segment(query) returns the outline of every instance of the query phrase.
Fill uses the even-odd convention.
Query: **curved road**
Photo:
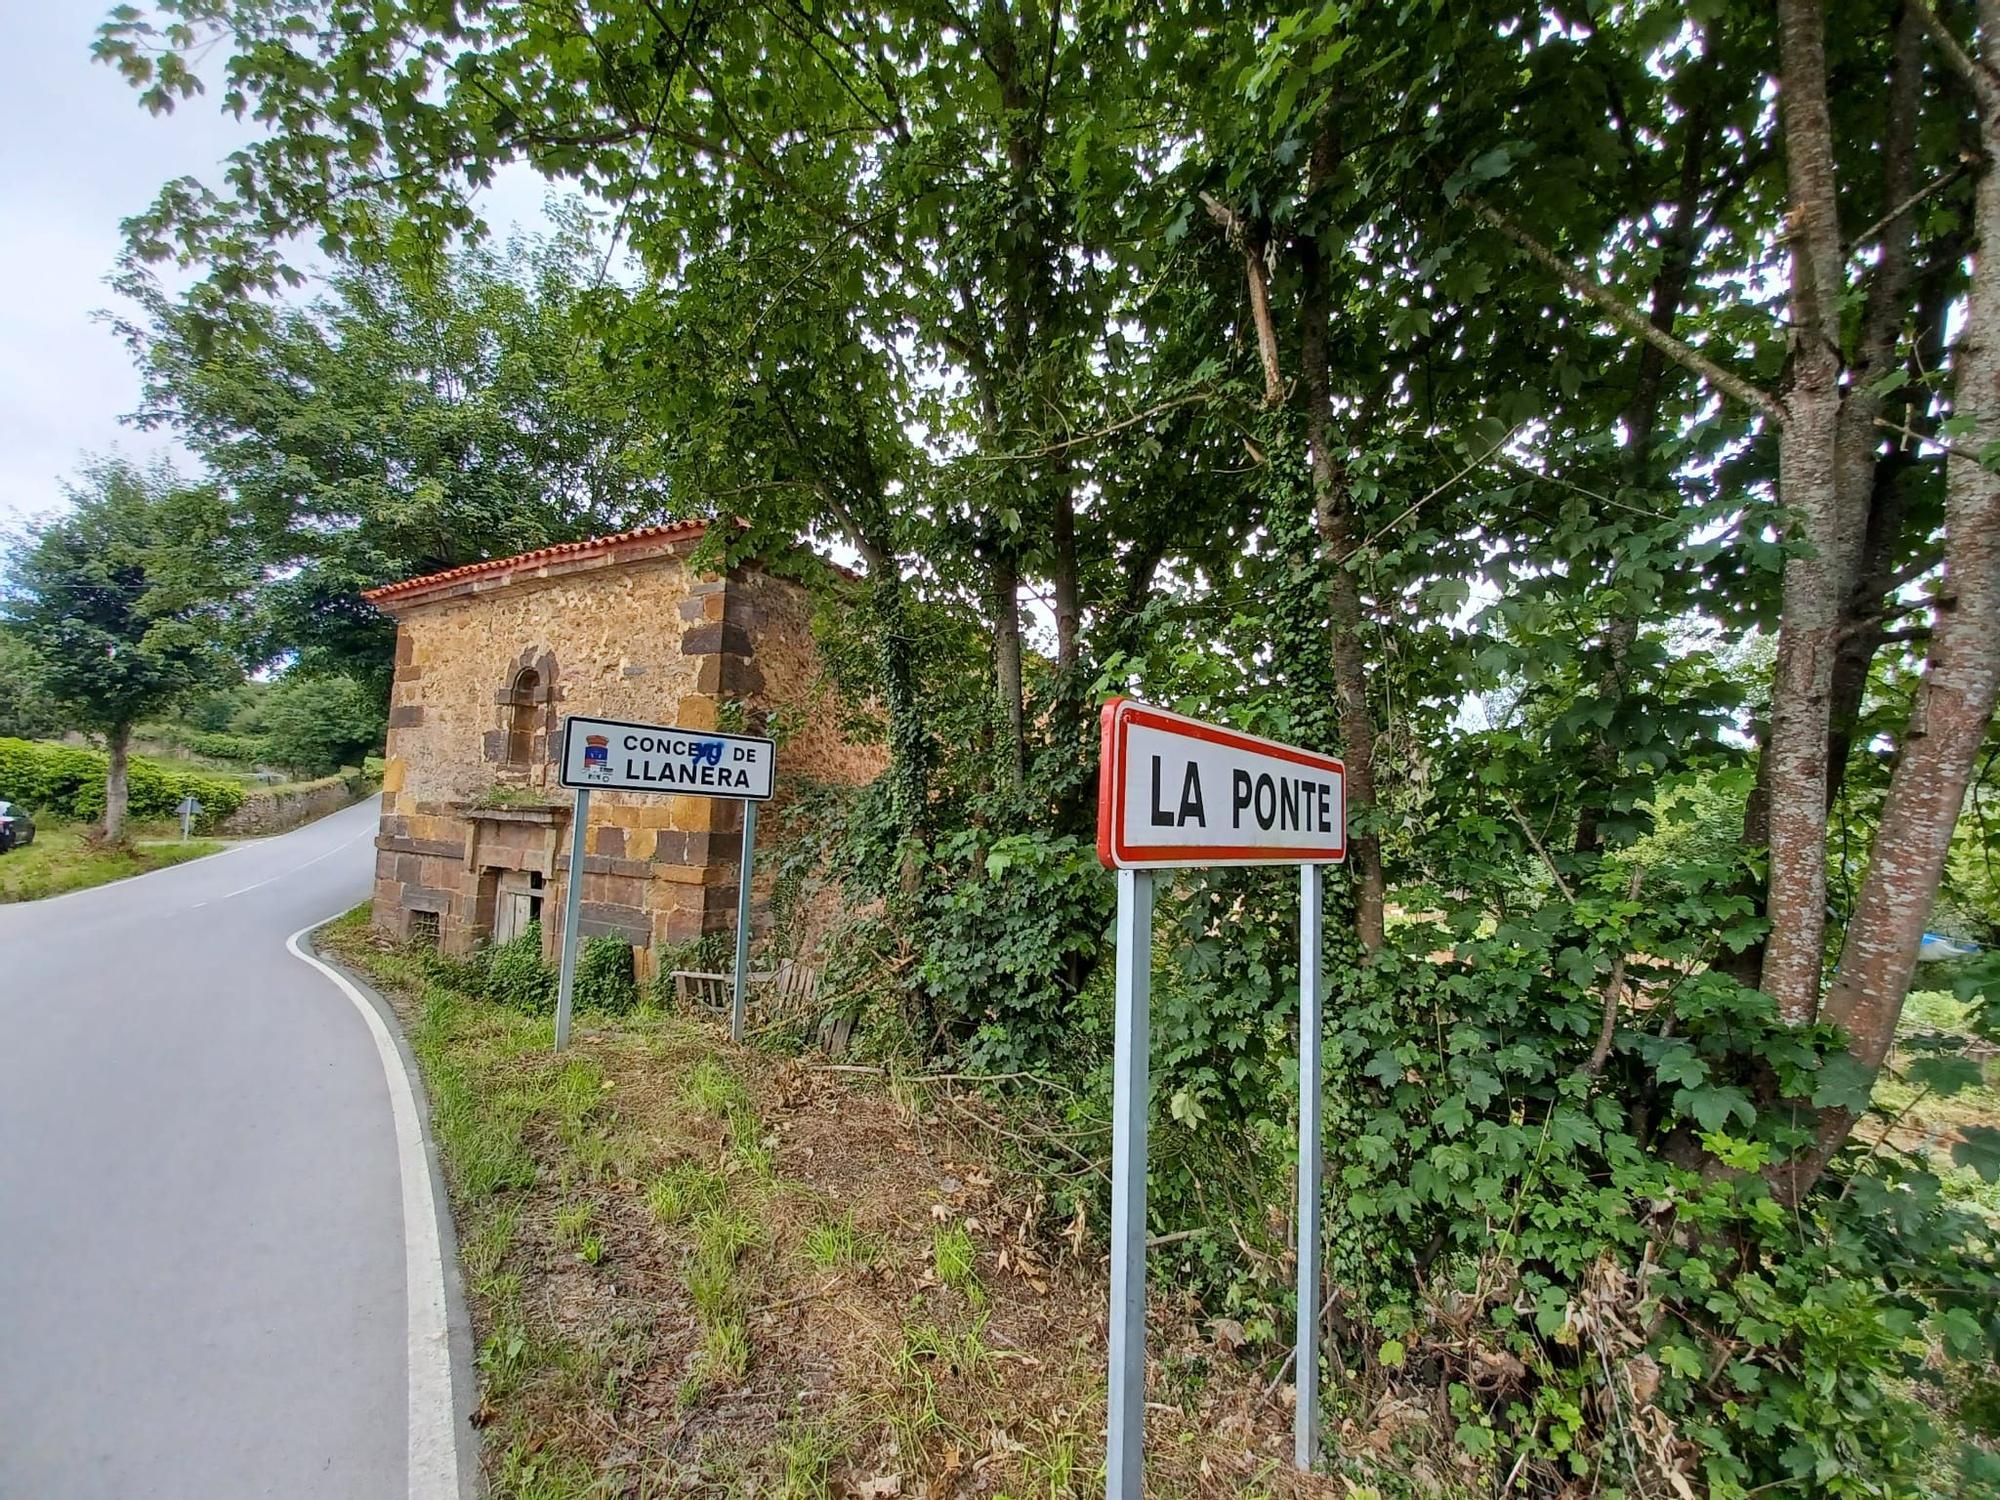
[[[447,1500],[459,1490],[431,1170],[398,1048],[358,994],[288,950],[287,938],[366,897],[378,807],[373,799],[296,831],[155,874],[47,901],[0,907],[0,1496],[7,1500],[230,1500],[239,1497]]]

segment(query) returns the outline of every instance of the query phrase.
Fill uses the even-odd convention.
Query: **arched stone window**
[[[511,768],[526,769],[532,766],[537,722],[541,714],[542,680],[539,672],[531,667],[522,669],[516,676],[508,694],[505,764]]]

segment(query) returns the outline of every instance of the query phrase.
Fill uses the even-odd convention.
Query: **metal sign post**
[[[1140,1500],[1142,1493],[1146,1339],[1145,1313],[1147,1237],[1147,1141],[1149,1094],[1149,1018],[1154,877],[1150,870],[1118,870],[1114,1031],[1111,1262],[1107,1460],[1108,1500]]]
[[[753,867],[753,853],[757,814],[757,802],[746,800],[743,805],[738,901],[731,1016],[731,1040],[739,1044],[743,1041],[746,1015],[746,993],[750,931],[750,907]]]
[[[568,879],[565,891],[555,1041],[557,1051],[566,1047],[570,1029],[585,861],[586,830],[590,791],[596,789],[742,800],[744,808],[731,1031],[732,1039],[741,1042],[745,1023],[752,862],[757,804],[772,797],[775,787],[775,742],[767,738],[575,716],[565,719],[558,782],[576,792]]]
[[[1300,1107],[1295,1462],[1310,1471],[1318,1448],[1318,1318],[1320,1290],[1322,867],[1345,856],[1344,768],[1339,759],[1115,698],[1102,711],[1098,846],[1100,861],[1117,872],[1109,1385],[1106,1472],[1106,1500],[1141,1500],[1143,1479],[1150,972],[1155,869],[1291,864],[1300,865]]]
[[[590,792],[586,786],[575,791],[568,876],[566,880],[554,1047],[559,1052],[567,1046],[572,1016],[575,971],[578,945],[575,939],[579,924],[586,853],[586,839]]]
[[[1318,1452],[1319,1314],[1321,1292],[1322,1046],[1321,988],[1322,966],[1322,867],[1315,863],[1300,866],[1300,1006],[1297,1297],[1295,1356],[1296,1401],[1294,1418],[1295,1464],[1302,1472],[1311,1470]]]

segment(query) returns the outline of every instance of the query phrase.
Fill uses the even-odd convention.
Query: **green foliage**
[[[575,981],[575,1003],[580,1008],[590,1008],[616,1015],[627,1013],[638,1000],[638,991],[634,975],[633,951],[629,940],[613,935],[584,937],[578,953]]]
[[[723,497],[748,526],[712,544],[718,563],[837,536],[865,576],[821,597],[825,659],[881,724],[891,766],[878,785],[798,818],[780,874],[794,915],[817,871],[843,883],[826,985],[865,1017],[862,1042],[989,1071],[1061,1202],[1102,1208],[1109,881],[1089,861],[1096,700],[1119,691],[1368,761],[1375,799],[1351,809],[1356,856],[1379,845],[1392,937],[1378,955],[1358,950],[1359,881],[1335,878],[1330,901],[1331,1247],[1346,1366],[1443,1394],[1463,1457],[1491,1489],[1914,1494],[1956,1465],[1909,1396],[1991,1358],[1994,1244],[1957,1187],[2000,1169],[1994,1126],[1966,1121],[1951,1193],[1925,1162],[1852,1147],[1791,1204],[1771,1192],[1815,1125],[1871,1109],[1870,1074],[1825,1026],[1781,1026],[1750,977],[1766,933],[1754,749],[1774,715],[1770,645],[1806,513],[1778,450],[1811,425],[1771,422],[1739,385],[1789,400],[1812,341],[1777,298],[1809,246],[1773,98],[1792,97],[1767,9],[1643,0],[1557,21],[1504,6],[982,7],[975,26],[938,7],[815,8],[806,27],[759,8],[606,2],[557,27],[518,6],[375,5],[365,27],[333,28],[304,0],[166,0],[112,17],[98,48],[159,109],[193,93],[197,51],[232,105],[274,122],[214,191],[177,182],[129,226],[154,405],[242,492],[285,575],[268,608],[314,659],[382,663],[383,625],[353,602],[359,585],[664,509],[666,495]],[[1991,427],[1991,382],[1959,391],[1951,322],[1977,264],[1974,90],[1949,88],[1914,8],[1855,6],[1827,15],[1834,223],[1857,235],[1835,360],[1913,440],[1878,444],[1852,532],[1883,582],[1835,632],[1864,689],[1823,747],[1843,785],[1826,849],[1837,941],[1921,684],[1947,465],[1934,444]],[[1183,1286],[1268,1340],[1288,1316],[1281,1263],[1297,1018],[1293,885],[1280,875],[1216,871],[1161,889],[1153,1212]],[[615,203],[637,275],[612,279],[575,243],[539,284],[444,252],[476,223],[464,186],[519,160]],[[1947,866],[1942,924],[1996,939],[1995,755],[1983,754]],[[329,303],[293,313],[244,293],[284,282],[279,243],[307,225],[346,266]],[[1904,1085],[1973,1095],[1966,1054],[1931,1048]],[[136,269],[178,255],[210,275],[170,303]],[[695,1091],[753,1142],[749,1107],[717,1073]],[[726,1277],[707,1267],[713,1333],[727,1339]],[[1981,1018],[2000,988],[1968,965]]]
[[[971,1290],[976,1284],[976,1251],[969,1232],[960,1224],[936,1226],[933,1231],[933,1267],[939,1282],[949,1288]]]
[[[0,739],[0,798],[19,801],[33,811],[92,822],[104,814],[106,757],[103,752],[76,747]],[[191,794],[204,808],[195,821],[196,830],[208,831],[241,806],[247,792],[240,783],[135,759],[128,767],[129,816],[142,821],[162,821],[175,818],[180,801]]]
[[[0,737],[34,739],[58,735],[65,727],[61,711],[42,683],[40,659],[32,648],[12,629],[0,628]]]
[[[686,1162],[675,1166],[647,1186],[647,1200],[650,1211],[661,1225],[671,1227],[711,1213],[725,1203],[728,1193],[728,1183],[720,1173],[696,1163]]]
[[[953,1032],[967,1036],[968,1057],[982,1070],[1003,1072],[1056,1055],[1076,1026],[1073,997],[1078,978],[1101,949],[1110,915],[1110,893],[1091,844],[1073,837],[1021,832],[990,841],[969,830],[951,836],[939,844],[940,876],[926,891],[923,985],[937,1014]]]
[[[366,756],[381,749],[386,728],[386,705],[381,694],[350,677],[310,676],[293,673],[275,683],[261,703],[263,757],[301,777],[327,775],[345,766],[359,766]]]
[[[1566,974],[1561,954],[1594,946],[1589,931],[1504,927],[1489,938],[1460,941],[1448,965],[1419,955],[1443,935],[1416,928],[1396,959],[1340,980],[1330,1001],[1328,1163],[1332,1277],[1355,1290],[1352,1312],[1471,1394],[1481,1367],[1452,1343],[1446,1319],[1471,1318],[1477,1346],[1518,1360],[1526,1374],[1500,1404],[1471,1403],[1496,1451],[1575,1474],[1618,1463],[1616,1431],[1585,1416],[1604,1361],[1644,1354],[1659,1382],[1658,1403],[1701,1449],[1701,1473],[1711,1493],[1730,1496],[1778,1479],[1820,1491],[1859,1464],[1905,1493],[1925,1470],[1936,1435],[1909,1390],[1943,1382],[1928,1334],[1976,1362],[2000,1347],[1993,1225],[1941,1198],[1936,1176],[1920,1163],[1879,1156],[1850,1164],[1851,1189],[1815,1200],[1803,1217],[1783,1210],[1757,1170],[1778,1158],[1792,1126],[1783,1114],[1756,1110],[1738,1068],[1774,1067],[1795,1096],[1827,1088],[1844,1056],[1830,1039],[1780,1027],[1767,1000],[1712,974],[1689,979],[1672,994],[1677,1036],[1621,1031],[1609,1080],[1581,1075],[1596,998]],[[1677,1141],[1700,1145],[1737,1175],[1707,1176]],[[1922,1285],[1879,1275],[1885,1260],[1925,1263]]]
[[[254,766],[270,758],[267,744],[262,738],[224,732],[189,730],[175,734],[174,739],[180,748],[200,757],[245,766]]]
[[[542,925],[537,921],[531,922],[509,941],[486,949],[482,957],[482,993],[490,1000],[525,1014],[542,1015],[553,1013],[557,986],[557,974],[542,958]]]
[[[1,606],[15,636],[34,652],[40,689],[65,713],[67,728],[119,731],[197,691],[241,672],[230,646],[235,612],[250,581],[250,558],[224,501],[213,487],[187,487],[164,465],[147,472],[121,460],[98,460],[69,489],[69,510],[33,528],[9,564],[10,584]]]
[[[295,655],[308,671],[355,678],[370,711],[342,716],[358,727],[386,696],[392,627],[356,596],[362,588],[660,518],[669,509],[649,451],[655,433],[607,366],[588,319],[608,251],[585,212],[567,208],[555,233],[418,261],[399,256],[335,266],[316,300],[270,305],[243,298],[220,308],[197,295],[176,302],[132,264],[123,282],[147,316],[128,331],[141,357],[149,418],[173,421],[187,442],[241,501],[249,528],[274,575],[260,592],[257,627],[262,655]],[[301,767],[352,762],[354,751],[293,742]]]
[[[675,1003],[675,984],[672,976],[675,971],[710,973],[729,973],[733,957],[733,934],[714,932],[682,943],[657,945],[653,950],[654,973],[649,985],[651,1004],[662,1009],[670,1009]]]
[[[874,1238],[857,1229],[851,1212],[825,1218],[807,1231],[802,1247],[808,1260],[820,1270],[867,1270],[880,1258],[881,1250]]]

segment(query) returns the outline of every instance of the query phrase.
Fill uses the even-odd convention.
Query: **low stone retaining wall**
[[[259,836],[283,832],[333,812],[376,792],[376,782],[359,775],[329,777],[317,781],[249,790],[241,807],[218,823],[213,833],[225,837]]]

